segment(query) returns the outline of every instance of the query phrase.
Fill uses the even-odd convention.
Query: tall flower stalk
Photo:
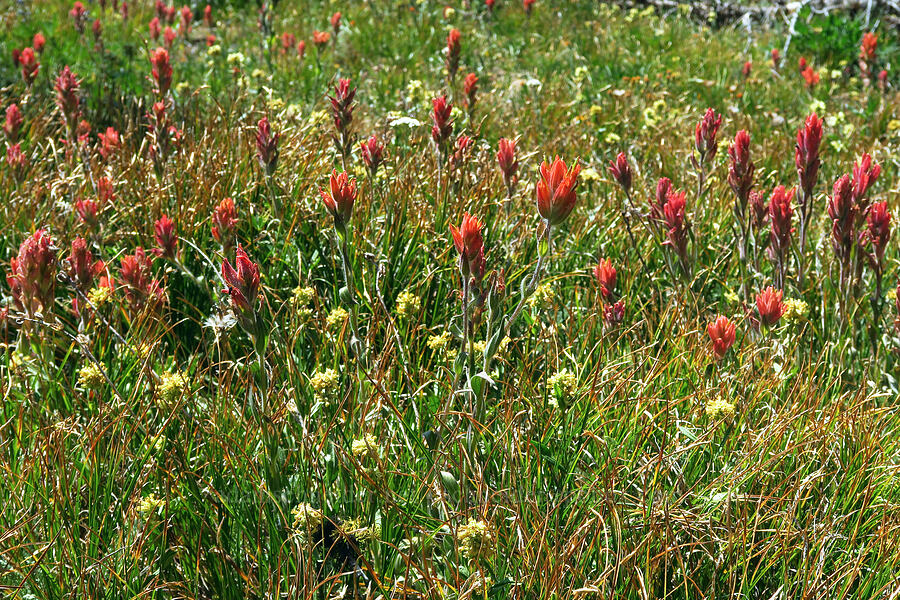
[[[805,269],[805,253],[808,227],[812,213],[814,191],[818,178],[818,171],[821,164],[819,154],[823,133],[822,120],[813,112],[807,118],[803,126],[798,130],[795,151],[795,164],[799,180],[798,199],[797,203],[799,210],[799,242],[798,275],[799,286],[802,290],[804,285]]]
[[[337,238],[344,282],[344,286],[340,291],[340,300],[350,308],[351,337],[350,344],[351,350],[358,360],[365,363],[366,357],[364,343],[359,333],[358,320],[358,305],[349,250],[349,226],[352,215],[353,206],[357,196],[357,182],[345,172],[339,174],[334,169],[330,176],[328,189],[321,189],[320,193],[326,209],[332,217]]]

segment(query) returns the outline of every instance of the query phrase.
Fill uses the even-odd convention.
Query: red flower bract
[[[379,140],[377,136],[373,134],[365,141],[360,144],[362,160],[369,171],[371,176],[374,178],[380,166],[384,161],[383,153],[384,151],[384,144]]]
[[[769,209],[769,214],[771,221],[772,238],[771,243],[776,252],[783,253],[790,244],[792,229],[792,221],[793,209],[792,202],[795,192],[794,188],[787,190],[782,184],[774,189],[770,198]]]
[[[470,112],[473,110],[477,100],[476,97],[478,89],[478,82],[479,80],[475,73],[468,73],[464,80],[464,93],[466,97],[466,105]]]
[[[785,308],[782,300],[783,296],[782,290],[777,290],[771,286],[769,286],[759,293],[756,298],[756,306],[760,317],[760,321],[763,326],[771,326],[778,322],[783,315]]]
[[[150,38],[154,41],[158,40],[161,33],[161,26],[160,21],[158,17],[155,17],[150,21],[149,26]]]
[[[22,50],[18,57],[18,60],[22,67],[21,71],[23,79],[28,87],[36,80],[40,65],[36,58],[34,49],[29,47]]]
[[[593,269],[593,274],[599,285],[601,294],[604,300],[609,299],[615,291],[617,276],[617,272],[610,259],[606,258],[600,260],[598,264]]]
[[[866,234],[867,238],[873,245],[876,268],[879,268],[883,260],[886,245],[891,237],[891,215],[887,208],[887,202],[877,202],[870,207],[867,214],[867,222],[868,228]]]
[[[861,44],[859,58],[864,61],[872,61],[876,58],[876,53],[878,40],[878,36],[871,32],[866,32],[863,36]]]
[[[211,231],[214,239],[223,245],[224,248],[229,248],[232,242],[236,226],[238,221],[235,203],[232,198],[227,197],[215,207],[211,220],[212,222]]]
[[[145,252],[142,247],[136,247],[133,255],[126,255],[121,258],[120,274],[125,285],[125,295],[134,310],[138,310],[146,306],[154,306],[165,300],[165,291],[160,282],[152,277],[152,268],[153,254]]]
[[[118,132],[112,127],[108,127],[105,133],[104,132],[98,133],[98,138],[100,142],[100,153],[103,158],[108,158],[121,148],[121,138]]]
[[[234,267],[229,261],[224,260],[221,267],[223,279],[228,287],[223,291],[229,295],[237,317],[248,332],[253,332],[255,325],[255,308],[259,294],[260,280],[260,274],[258,265],[251,261],[241,245],[238,245]],[[252,325],[248,330],[247,325]]]
[[[496,157],[503,176],[504,182],[510,195],[514,189],[517,182],[518,161],[516,153],[516,141],[504,138],[499,139],[499,148]]]
[[[164,214],[161,218],[156,221],[154,225],[155,239],[158,246],[154,251],[156,255],[171,259],[175,257],[178,238],[175,228],[175,222]]]
[[[753,183],[753,178],[755,166],[750,157],[750,134],[744,130],[740,130],[736,135],[733,143],[728,149],[729,163],[728,182],[738,199],[742,207],[746,206]]]
[[[861,157],[859,161],[854,164],[852,179],[852,194],[854,202],[857,204],[861,214],[864,214],[868,206],[868,200],[867,195],[870,188],[877,180],[881,172],[881,168],[879,164],[874,163],[872,158],[868,153],[864,153]]]
[[[11,104],[7,109],[5,114],[6,118],[3,126],[3,130],[8,140],[13,143],[17,140],[22,124],[24,120],[21,112],[17,104]]]
[[[457,29],[453,28],[449,33],[447,39],[447,69],[449,78],[454,79],[458,69],[461,47],[461,32]]]
[[[849,175],[844,175],[834,183],[832,195],[828,202],[827,209],[828,216],[832,221],[832,245],[839,259],[845,263],[850,259],[855,236],[854,231],[856,219],[856,204],[853,200],[851,181]]]
[[[445,152],[447,143],[453,132],[453,124],[451,120],[452,105],[448,101],[446,96],[444,95],[432,99],[433,108],[432,115],[433,124],[432,131],[432,138],[438,148],[442,153]]]
[[[482,234],[483,224],[478,218],[465,212],[459,229],[451,224],[450,229],[454,245],[460,256],[460,270],[463,277],[468,278],[471,274],[478,282],[483,278],[485,269],[484,247]]]
[[[57,271],[56,252],[49,234],[45,229],[39,229],[22,243],[17,256],[11,260],[10,271],[6,279],[12,291],[13,299],[17,307],[31,317],[52,311],[55,293],[56,275]]]
[[[626,156],[624,152],[619,152],[614,161],[610,161],[609,170],[610,173],[626,194],[630,194],[632,182],[632,172]]]
[[[536,185],[536,194],[538,211],[541,217],[546,220],[549,226],[554,226],[563,222],[573,210],[576,203],[576,189],[581,166],[577,163],[568,169],[564,161],[557,156],[549,165],[545,160],[540,167],[540,174],[541,178]]]
[[[735,339],[736,325],[729,319],[725,316],[719,315],[712,323],[708,324],[707,329],[708,334],[712,342],[715,355],[720,359],[724,356],[734,343]]]
[[[608,305],[604,308],[603,317],[605,326],[609,328],[613,328],[621,324],[624,321],[625,305],[624,299],[621,299],[616,302]]]
[[[260,165],[268,176],[273,175],[276,169],[279,154],[278,149],[278,142],[281,134],[272,132],[270,124],[267,117],[263,117],[258,123],[256,135],[257,157]]]
[[[341,26],[341,12],[335,12],[330,18],[330,23],[334,32],[335,36],[337,36],[340,30]]]
[[[795,152],[795,163],[800,181],[801,188],[805,196],[810,194],[816,183],[820,164],[819,151],[823,134],[822,120],[814,113],[807,117],[803,126],[798,130]]]
[[[352,210],[357,194],[356,182],[345,171],[339,174],[334,169],[329,179],[329,190],[321,189],[320,193],[327,210],[333,216],[335,227],[340,231],[344,230],[352,215]]]
[[[95,277],[105,270],[105,265],[102,260],[94,262],[92,255],[86,241],[80,237],[76,237],[71,244],[71,250],[69,255],[66,260],[68,264],[68,274],[77,287],[84,292],[90,289],[93,283]]]
[[[151,53],[151,63],[152,65],[151,74],[157,86],[157,91],[160,96],[165,96],[171,85],[173,73],[170,62],[168,50],[158,47]]]
[[[718,146],[717,141],[717,134],[722,122],[722,116],[717,114],[714,109],[708,108],[700,122],[697,125],[695,129],[695,149],[699,156],[700,164],[708,164],[714,157],[717,151]]]
[[[79,92],[80,83],[68,66],[65,66],[57,78],[55,82],[54,88],[57,94],[56,102],[69,128],[70,132],[74,130],[78,119],[80,115],[79,107],[80,103]]]

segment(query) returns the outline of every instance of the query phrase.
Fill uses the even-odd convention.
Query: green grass
[[[870,196],[895,208],[899,122],[893,72],[897,40],[880,28],[878,68],[889,69],[888,90],[862,84],[856,64],[858,45],[839,32],[863,30],[851,17],[803,30],[796,45],[823,76],[817,89],[805,89],[793,49],[773,72],[768,51],[783,44],[785,32],[709,28],[673,13],[664,17],[590,2],[538,2],[529,18],[518,2],[499,0],[497,12],[433,2],[278,3],[273,26],[308,42],[304,60],[261,42],[254,7],[216,7],[211,30],[197,18],[188,41],[178,38],[171,51],[174,78],[168,112],[183,141],[157,171],[149,155],[151,3],[130,7],[129,21],[92,3],[85,36],[77,35],[64,2],[15,4],[3,14],[0,57],[31,43],[36,30],[48,37],[38,79],[28,90],[8,59],[0,60],[0,105],[19,104],[24,117],[21,145],[30,162],[21,181],[0,161],[0,257],[6,269],[27,235],[46,226],[58,248],[61,270],[73,239],[81,235],[120,285],[108,302],[79,316],[70,307],[75,291],[58,281],[53,309],[25,321],[5,286],[0,424],[0,590],[9,598],[323,598],[343,595],[379,598],[888,598],[897,590],[900,420],[895,408],[898,338],[892,297],[900,253],[889,243],[881,297],[869,267],[843,302],[826,209],[832,183],[866,151],[884,168]],[[776,270],[759,235],[757,268],[739,266],[726,150],[738,129],[749,130],[758,191],[797,183],[793,149],[797,130],[812,110],[825,117],[825,139],[806,256],[792,245],[784,297],[807,302],[808,312],[758,332],[740,295],[771,285]],[[493,313],[474,314],[473,340],[487,342],[489,323],[513,312],[539,258],[540,219],[533,205],[539,164],[555,155],[583,165],[575,211],[554,233],[538,291],[515,321],[484,382],[479,351],[468,360],[462,338],[459,262],[448,228],[467,211],[483,219],[487,270],[503,272],[506,291],[491,298]],[[372,181],[356,149],[345,165],[360,184],[348,238],[347,268],[356,286],[346,291],[338,238],[319,194],[333,168],[341,170],[327,96],[340,76],[358,88],[352,131],[360,141],[375,133],[386,142],[386,164]],[[671,251],[635,217],[631,243],[621,214],[625,198],[606,168],[620,150],[635,168],[634,203],[644,213],[660,176],[687,192],[694,276],[681,277]],[[240,326],[214,328],[233,311],[219,274],[222,260],[235,261],[210,234],[212,209],[226,197],[234,197],[239,219],[236,236],[261,271],[261,335],[256,346]],[[178,259],[155,258],[151,274],[165,287],[168,302],[154,310],[135,310],[125,298],[119,260],[137,247],[156,248],[153,223],[165,213],[178,224]],[[456,131],[476,139],[462,175],[448,180],[430,140],[432,97],[444,91],[462,109],[462,77],[476,72],[480,88],[473,118],[455,112]],[[87,148],[69,153],[52,83],[64,64],[81,78],[82,115],[93,127]],[[691,162],[694,128],[709,105],[725,116],[702,198]],[[604,303],[590,270],[604,256],[615,263],[626,317],[617,327],[604,325]],[[102,175],[113,179],[116,195],[92,231],[72,209]],[[509,207],[495,155],[499,138],[519,138],[520,182]],[[268,182],[256,159],[255,128],[264,115],[280,135],[278,169]],[[738,340],[721,361],[714,360],[705,328],[719,313],[735,319]],[[450,27],[462,30],[461,66],[455,85],[448,84],[442,53]],[[482,520],[492,535],[476,558],[461,551],[466,524]],[[344,29],[318,56],[310,37],[342,10]],[[123,149],[108,160],[98,155],[96,134],[110,125],[123,135]],[[292,512],[302,504],[322,513],[326,524],[304,532]],[[81,368],[95,363],[109,379],[79,384]],[[102,50],[95,46],[89,24],[98,16],[103,23]],[[315,290],[308,303],[292,300],[298,286]],[[720,399],[733,407],[733,415],[707,409]],[[564,370],[575,375],[571,389],[555,377]],[[451,340],[441,349],[428,340],[446,332]],[[365,355],[350,348],[357,329]],[[745,59],[754,63],[748,80],[740,74]],[[351,316],[328,322],[337,307]],[[420,306],[399,301],[406,290]]]

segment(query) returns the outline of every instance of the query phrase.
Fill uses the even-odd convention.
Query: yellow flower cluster
[[[93,306],[98,308],[104,305],[111,297],[111,293],[108,287],[104,286],[100,286],[92,289],[88,292],[87,297],[89,301]]]
[[[313,287],[303,286],[298,286],[293,291],[290,302],[298,318],[302,321],[307,321],[312,317],[313,311],[308,306],[316,298],[316,292]]]
[[[136,506],[136,511],[140,514],[146,514],[154,512],[163,505],[163,501],[155,494],[151,493],[140,500]]]
[[[333,395],[337,390],[339,382],[339,374],[335,369],[329,368],[323,371],[319,371],[313,374],[310,378],[310,385],[316,393],[316,397],[323,397]]]
[[[528,299],[527,303],[530,308],[546,308],[551,305],[554,297],[551,287],[547,284],[542,284],[537,287],[533,293]]]
[[[189,392],[189,384],[187,379],[182,371],[176,370],[177,371],[167,372],[161,375],[158,390],[159,399],[166,405],[174,404],[180,398]]]
[[[321,530],[324,517],[323,513],[319,510],[306,503],[301,503],[294,508],[291,512],[293,516],[293,529],[300,539],[305,543],[316,537],[316,532]]]
[[[78,386],[84,389],[89,390],[97,389],[99,387],[104,383],[105,379],[99,366],[92,362],[88,362],[79,369],[78,378]]]
[[[490,528],[486,522],[481,520],[470,519],[467,524],[460,527],[457,532],[457,540],[459,545],[460,553],[469,560],[480,560],[489,558],[495,554],[495,542],[493,534]]]
[[[364,526],[362,518],[353,518],[343,522],[340,527],[345,534],[354,538],[356,542],[363,544],[367,544],[380,538],[381,532],[381,527],[377,523],[370,526]]]
[[[720,418],[732,418],[735,414],[735,405],[721,397],[717,397],[707,402],[705,410],[707,415],[712,419],[716,420]]]
[[[335,307],[326,318],[326,326],[330,329],[335,329],[343,326],[344,323],[349,316],[349,312],[340,307]]]
[[[366,434],[361,438],[353,440],[351,444],[351,451],[355,458],[361,462],[368,460],[376,461],[380,458],[377,439],[371,434]]]
[[[397,303],[397,313],[400,317],[407,318],[413,317],[419,313],[421,309],[421,299],[410,291],[404,291],[398,296]]]
[[[548,379],[548,383],[552,388],[557,389],[565,396],[572,396],[575,392],[577,388],[578,382],[577,376],[567,368],[563,368],[557,372]]]
[[[426,344],[429,349],[436,351],[444,350],[451,340],[452,337],[449,331],[445,331],[439,335],[432,335],[428,337]]]
[[[791,298],[784,300],[784,311],[783,318],[787,321],[800,321],[805,320],[808,314],[809,308],[807,303],[801,299],[796,299]]]

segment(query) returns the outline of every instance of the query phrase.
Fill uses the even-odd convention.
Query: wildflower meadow
[[[689,3],[522,0],[241,0],[168,4],[162,0],[41,0],[0,4],[0,391],[0,595],[9,599],[164,598],[207,599],[900,599],[900,252],[895,229],[900,175],[900,50],[895,3],[746,2],[738,15]]]

